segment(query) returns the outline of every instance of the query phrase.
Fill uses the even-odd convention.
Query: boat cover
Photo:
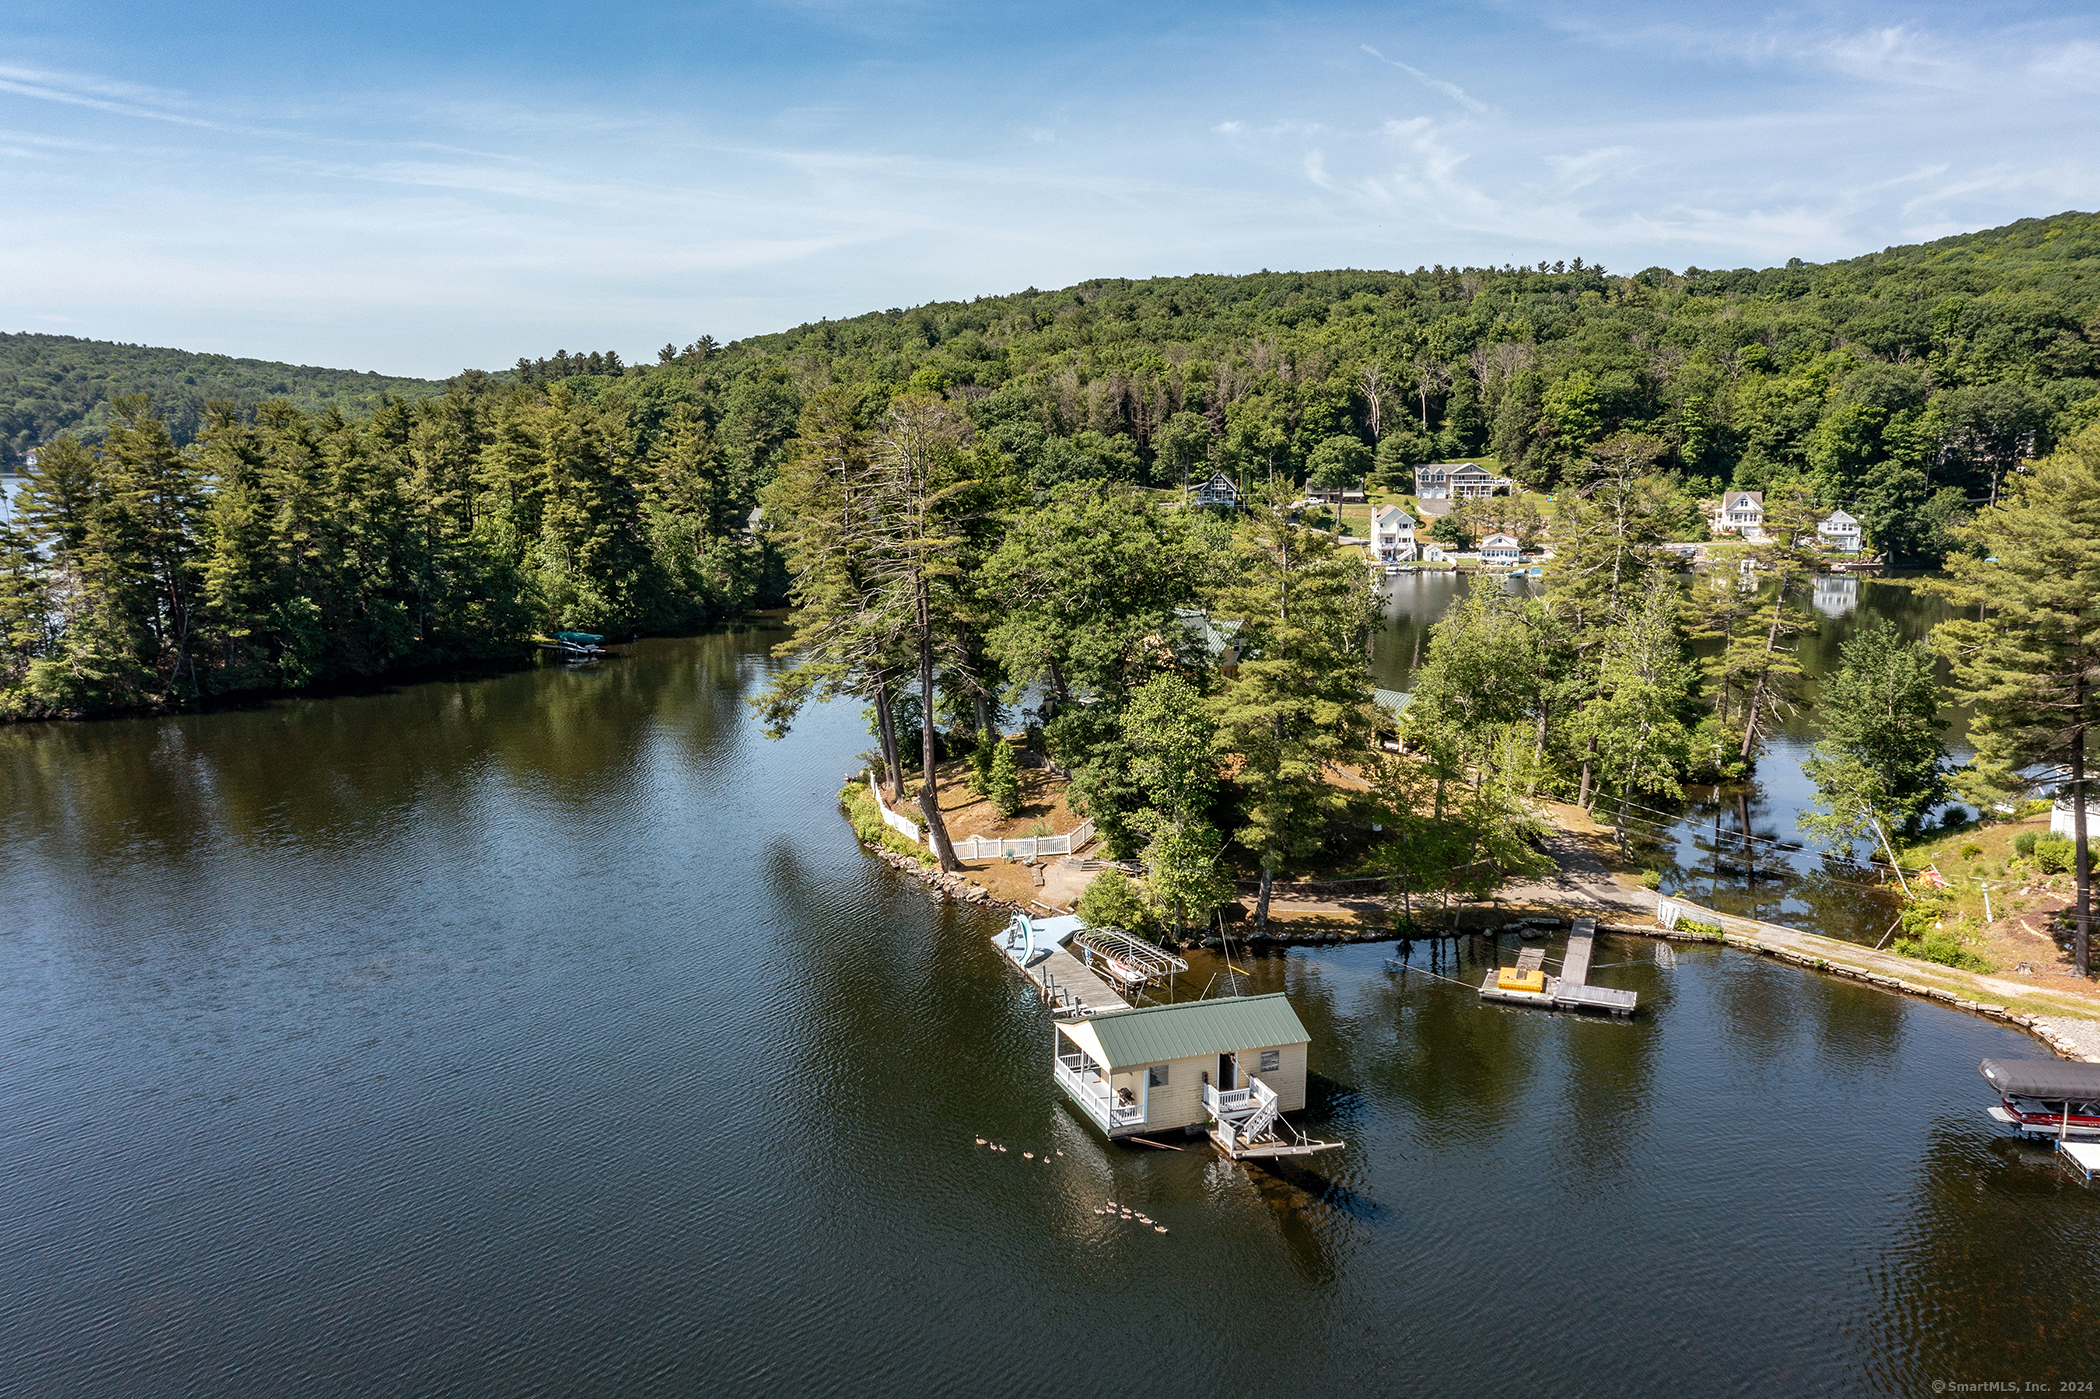
[[[2100,1099],[2100,1064],[2044,1059],[1993,1059],[1981,1060],[1979,1071],[2001,1095],[2041,1099]]]

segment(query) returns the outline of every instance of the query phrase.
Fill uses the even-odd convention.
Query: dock
[[[2100,1143],[2059,1139],[2057,1143],[2057,1150],[2066,1156],[2075,1167],[2089,1180],[2100,1171]]]
[[[1080,1018],[1126,1011],[1133,1007],[1118,992],[1060,943],[1054,925],[1065,920],[1045,920],[1045,936],[1024,941],[1023,936],[1012,926],[991,939],[996,949],[1027,977],[1057,1018]]]
[[[1627,1018],[1637,1006],[1637,993],[1587,985],[1594,950],[1596,919],[1590,916],[1574,919],[1560,975],[1543,974],[1544,949],[1533,947],[1520,949],[1514,970],[1520,974],[1542,973],[1542,990],[1520,989],[1501,985],[1503,968],[1490,969],[1480,988],[1481,999],[1562,1010],[1593,1011]]]

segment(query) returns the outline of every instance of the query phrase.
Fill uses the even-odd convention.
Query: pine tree
[[[803,410],[798,435],[762,500],[786,555],[795,607],[792,638],[775,651],[795,663],[771,676],[765,692],[751,701],[764,714],[769,738],[784,736],[806,702],[856,694],[870,699],[891,802],[902,799],[902,776],[893,703],[896,680],[906,664],[902,616],[884,605],[876,565],[885,515],[869,432],[854,394],[828,389],[813,396]]]
[[[1905,642],[1892,624],[1884,621],[1848,640],[1841,649],[1841,669],[1824,684],[1819,705],[1823,735],[1804,767],[1827,811],[1803,815],[1801,825],[1820,838],[1837,844],[1872,838],[1876,819],[1915,827],[1923,812],[1946,796],[1946,750],[1939,736],[1949,725],[1939,718],[1941,702],[1931,654],[1925,644]]]
[[[170,697],[194,698],[200,690],[191,653],[197,587],[196,526],[204,499],[193,457],[177,450],[162,419],[154,414],[145,395],[125,395],[113,400],[103,460],[110,505],[98,522],[102,549],[111,569],[109,586],[141,592],[119,604],[127,614],[142,617],[149,642],[148,651],[131,659],[156,677]]]
[[[2037,781],[2061,781],[2074,809],[2076,931],[2073,962],[2077,975],[2090,975],[2091,875],[2086,814],[2093,740],[2100,731],[2100,427],[2089,428],[2025,472],[2012,476],[1997,502],[1956,533],[1973,551],[1948,557],[1949,581],[1934,587],[1978,615],[1945,622],[1934,629],[1934,645],[1953,665],[1953,699],[1974,709],[1970,733],[1977,759],[1956,778],[1964,793],[1980,803],[2031,790]]]
[[[1280,485],[1252,511],[1240,541],[1243,574],[1219,594],[1212,615],[1239,623],[1237,675],[1210,703],[1219,751],[1240,757],[1241,825],[1233,837],[1259,860],[1262,886],[1253,921],[1265,925],[1273,878],[1283,867],[1318,848],[1327,820],[1348,807],[1345,791],[1326,780],[1329,769],[1355,748],[1366,729],[1370,695],[1365,650],[1373,614],[1367,577],[1359,562],[1340,553],[1332,536],[1299,525],[1288,510],[1289,486]]]

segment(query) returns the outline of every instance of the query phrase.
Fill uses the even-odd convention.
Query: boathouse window
[[[1280,1050],[1261,1050],[1259,1058],[1259,1072],[1273,1072],[1280,1069]]]
[[[1169,1085],[1169,1066],[1161,1065],[1148,1068],[1147,1073],[1147,1088],[1163,1088]]]

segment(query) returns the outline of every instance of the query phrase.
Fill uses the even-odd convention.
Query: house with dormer
[[[1842,509],[1838,509],[1818,523],[1817,530],[1820,540],[1825,547],[1840,553],[1859,553],[1862,546],[1861,526],[1857,520]]]
[[[1732,534],[1747,539],[1755,540],[1763,538],[1764,513],[1762,491],[1726,491],[1710,522],[1711,532],[1716,535]]]
[[[1515,486],[1512,479],[1499,476],[1473,463],[1432,463],[1414,469],[1417,498],[1428,500],[1460,500],[1512,494]]]
[[[1386,505],[1373,511],[1371,526],[1371,546],[1373,558],[1382,565],[1413,561],[1417,553],[1415,533],[1419,523],[1398,505]]]
[[[1197,506],[1237,509],[1241,502],[1240,491],[1233,479],[1224,471],[1217,471],[1195,489],[1193,500]]]

